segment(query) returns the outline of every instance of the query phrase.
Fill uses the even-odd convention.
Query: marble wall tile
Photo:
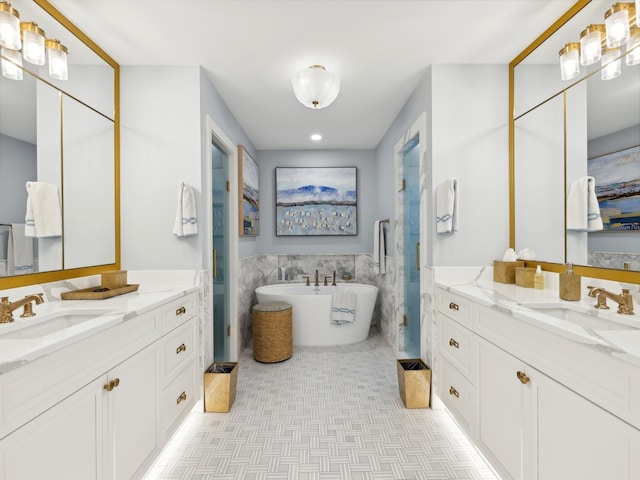
[[[640,254],[632,254],[609,252],[590,251],[588,255],[588,261],[591,266],[616,269],[623,269],[625,262],[629,262],[629,269],[636,271],[640,270]]]
[[[318,254],[316,255],[278,255],[278,268],[285,267],[287,271],[287,281],[302,282],[304,276],[310,276],[312,282],[316,271],[318,271],[319,281],[322,282],[325,275],[331,277],[335,270],[338,280],[343,274],[347,273],[354,276],[355,272],[355,255],[351,254],[342,255],[330,254]]]

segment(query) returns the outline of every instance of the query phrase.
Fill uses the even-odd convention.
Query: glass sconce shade
[[[591,24],[581,33],[580,40],[580,61],[581,65],[586,66],[591,65],[599,61],[601,57],[602,41],[605,30],[605,26],[600,24]]]
[[[602,53],[601,66],[602,64],[601,77],[602,80],[609,80],[613,79],[617,77],[621,74],[621,61],[619,57],[621,52],[619,48],[609,49],[611,48],[605,48]]]
[[[640,27],[634,25],[630,30],[630,38],[627,43],[626,50],[625,62],[627,66],[632,66],[640,64]]]
[[[639,27],[640,27],[640,0],[635,0],[635,4],[636,20],[636,26]]]
[[[48,58],[49,70],[49,75],[53,78],[59,80],[68,80],[67,48],[56,39],[47,39],[45,42]]]
[[[8,49],[3,47],[0,51],[3,58],[1,59],[2,75],[7,78],[14,80],[22,80],[23,78],[22,62],[22,58],[20,51]]]
[[[616,48],[623,45],[628,41],[630,33],[629,30],[629,17],[630,10],[635,10],[633,4],[627,3],[615,3],[605,14],[606,36],[606,44],[608,48]]]
[[[45,33],[35,22],[23,22],[20,24],[21,28],[23,41],[23,56],[25,60],[35,65],[44,65],[45,61]]]
[[[561,49],[559,53],[560,57],[561,76],[562,80],[570,80],[578,76],[580,72],[580,43],[567,43],[563,49]]]
[[[295,74],[292,80],[292,84],[295,96],[301,103],[309,108],[318,109],[324,108],[328,106],[337,98],[340,88],[340,79],[333,73],[326,71],[324,67],[319,65],[314,65]]]
[[[20,28],[19,12],[12,7],[8,2],[2,1],[4,2],[0,2],[0,46],[13,50],[21,50]]]

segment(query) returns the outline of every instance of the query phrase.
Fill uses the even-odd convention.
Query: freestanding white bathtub
[[[364,341],[368,336],[378,291],[377,287],[364,284],[339,284],[335,287],[329,286],[314,287],[299,283],[292,284],[276,284],[259,287],[255,290],[259,303],[278,301],[283,301],[292,305],[293,319],[293,345],[298,346],[325,346],[346,345]],[[351,323],[336,325],[331,322],[332,294],[337,292],[353,292],[356,296],[355,320]]]

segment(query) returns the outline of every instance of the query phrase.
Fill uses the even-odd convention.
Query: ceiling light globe
[[[12,7],[10,3],[3,1],[0,4],[0,46],[13,50],[17,50],[21,49],[20,29],[19,12]]]
[[[314,65],[295,74],[292,79],[292,84],[295,96],[302,104],[309,108],[316,109],[321,109],[330,105],[338,96],[340,89],[340,81],[336,74],[327,71],[323,66],[318,65]]]

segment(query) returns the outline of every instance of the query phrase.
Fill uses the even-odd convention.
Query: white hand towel
[[[589,175],[575,180],[570,184],[567,196],[567,211],[566,213],[568,230],[593,232],[603,230],[603,223],[600,215],[600,211],[595,189],[595,179]]]
[[[34,272],[33,265],[34,261],[33,254],[33,238],[25,236],[25,224],[12,224],[9,234],[7,252],[7,273],[10,275],[20,275]]]
[[[62,235],[62,217],[57,185],[43,182],[26,182],[26,188],[28,193],[25,220],[26,225],[25,232],[25,236],[42,238],[49,237],[58,237]]]
[[[382,221],[378,220],[374,222],[374,236],[373,259],[373,265],[374,273],[379,274],[386,274],[386,266],[385,249],[386,251],[383,223]]]
[[[348,323],[352,323],[355,321],[356,303],[356,297],[355,293],[347,291],[337,293],[332,294],[332,310],[331,323],[335,325],[340,325]]]
[[[447,178],[437,187],[436,196],[436,229],[437,233],[450,233],[458,230],[458,223],[459,195],[458,182],[456,178]]]
[[[179,186],[177,211],[173,231],[174,235],[181,237],[198,234],[195,196],[192,188],[183,181]]]

